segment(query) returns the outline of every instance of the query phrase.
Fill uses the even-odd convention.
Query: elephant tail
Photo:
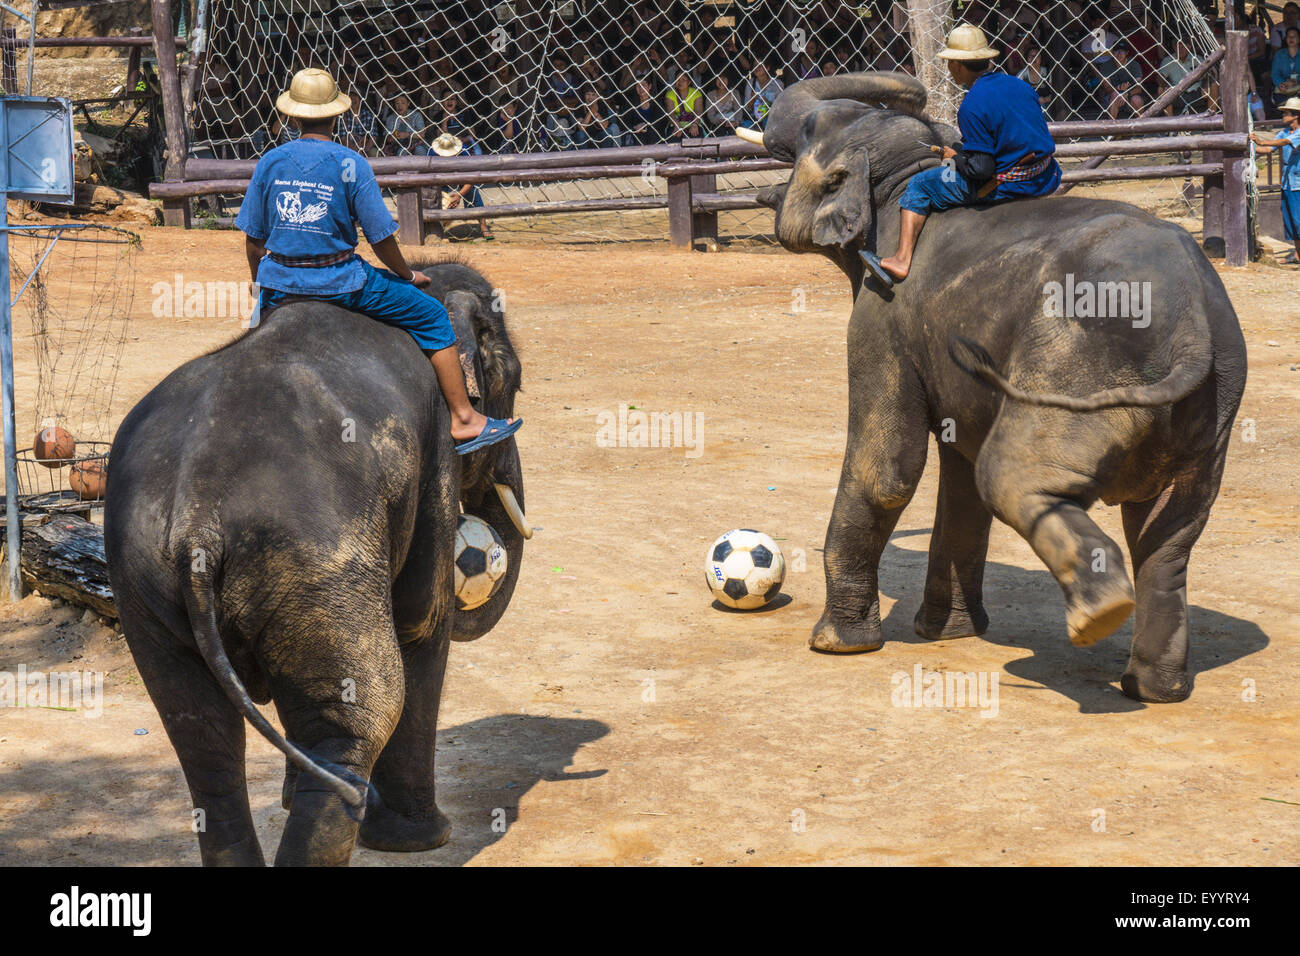
[[[301,771],[316,778],[341,797],[348,806],[358,812],[364,808],[370,784],[349,770],[311,756],[285,739],[257,708],[240,679],[226,652],[218,627],[214,581],[221,563],[222,553],[220,536],[214,531],[208,530],[187,536],[188,544],[183,556],[190,562],[188,586],[185,590],[185,600],[192,631],[201,655],[229,699],[251,724]]]
[[[993,359],[985,348],[972,340],[961,336],[952,336],[949,340],[949,353],[953,360],[963,371],[990,384],[1014,400],[1034,405],[1055,407],[1078,412],[1089,412],[1118,407],[1152,407],[1175,403],[1189,395],[1205,381],[1210,369],[1210,353],[1208,337],[1202,348],[1191,349],[1188,360],[1176,363],[1171,372],[1162,379],[1151,384],[1110,388],[1079,397],[1057,394],[1027,392],[1010,383],[997,369]]]

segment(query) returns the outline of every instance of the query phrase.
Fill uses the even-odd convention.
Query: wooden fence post
[[[668,200],[670,244],[675,248],[692,249],[694,237],[693,176],[673,176],[668,179]]]
[[[164,179],[170,182],[183,181],[187,150],[185,120],[179,77],[174,29],[172,23],[170,0],[151,0],[153,38],[161,89],[167,150],[167,158]],[[190,199],[176,199],[163,202],[164,224],[189,228],[191,212]]]
[[[1222,189],[1222,220],[1226,264],[1230,266],[1245,266],[1250,259],[1250,244],[1247,189],[1244,178],[1249,154],[1243,150],[1230,150],[1224,152],[1224,169]],[[1247,32],[1239,30],[1228,30],[1225,37],[1226,53],[1224,57],[1220,83],[1225,132],[1245,134],[1248,126],[1248,109],[1246,73],[1247,65]]]
[[[422,246],[425,238],[425,226],[420,186],[396,190],[396,201],[398,214],[399,240],[403,245]]]

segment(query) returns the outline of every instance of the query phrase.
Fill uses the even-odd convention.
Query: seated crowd
[[[776,45],[736,31],[704,29],[691,36],[664,16],[669,5],[637,3],[634,10],[604,30],[580,20],[550,35],[552,52],[526,83],[493,36],[438,12],[423,22],[408,8],[396,10],[396,29],[368,34],[353,26],[341,36],[339,80],[354,102],[336,128],[341,141],[367,155],[433,155],[433,142],[448,133],[467,154],[645,145],[689,138],[729,135],[736,125],[763,127],[768,109],[787,84],[811,77],[871,69],[914,72],[907,38],[889,17],[843,19],[844,4],[834,8],[819,32],[798,30],[798,41]],[[1127,118],[1139,115],[1196,67],[1200,59],[1157,20],[1150,4],[1139,10],[1103,3],[1081,6],[1078,18],[1054,27],[1047,0],[1027,3],[975,0],[966,4],[962,18],[979,27],[1004,54],[994,67],[1021,77],[1037,89],[1048,118]],[[1289,1],[1275,25],[1261,2],[1249,16],[1237,0],[1238,23],[1250,31],[1251,92],[1258,116],[1300,89],[1300,7]],[[1217,109],[1218,89],[1211,78],[1189,84],[1163,111],[1169,114]],[[243,138],[256,154],[297,135],[270,107],[269,99],[261,104],[266,124]],[[297,58],[311,60],[315,51],[299,45]],[[1223,23],[1210,19],[1209,26],[1221,36]]]

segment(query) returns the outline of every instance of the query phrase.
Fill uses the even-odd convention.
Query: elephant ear
[[[858,147],[837,155],[825,173],[822,196],[818,203],[813,226],[813,241],[819,246],[848,248],[857,244],[871,228],[874,219],[869,156],[866,147]]]

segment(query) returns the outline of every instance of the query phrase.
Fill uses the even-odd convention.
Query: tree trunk
[[[914,69],[917,77],[930,93],[926,111],[931,118],[951,124],[955,123],[959,95],[948,77],[946,65],[935,55],[944,46],[946,23],[950,5],[949,0],[906,0]]]

